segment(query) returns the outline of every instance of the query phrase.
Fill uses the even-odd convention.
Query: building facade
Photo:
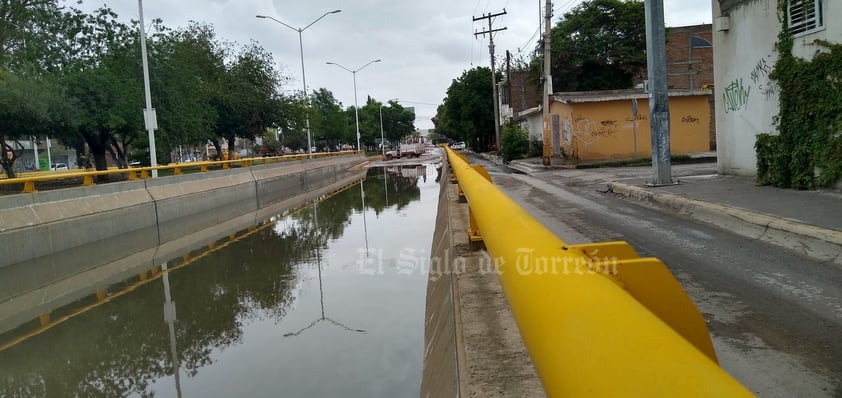
[[[778,59],[776,44],[782,25],[779,18],[778,0],[712,0],[713,24],[716,132],[719,173],[756,176],[757,168],[755,145],[757,135],[765,133],[776,134],[777,130],[773,120],[779,114],[779,86],[769,77]],[[786,5],[786,16],[794,41],[792,55],[808,60],[823,49],[815,43],[824,40],[838,44],[842,36],[842,24],[830,23],[835,16],[842,16],[842,1],[832,0],[789,0]]]
[[[552,96],[550,130],[554,147],[561,146],[566,156],[585,161],[644,157],[651,156],[651,133],[649,115],[648,94],[640,90],[606,91],[557,93]],[[709,99],[711,92],[707,90],[675,90],[669,92],[670,122],[670,149],[672,154],[686,154],[711,151],[711,125]]]

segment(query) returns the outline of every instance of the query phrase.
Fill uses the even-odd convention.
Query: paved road
[[[722,367],[761,397],[842,397],[842,269],[813,261],[776,247],[691,221],[600,192],[605,182],[592,171],[560,170],[530,176],[512,173],[505,166],[493,165],[478,159],[470,160],[488,167],[496,184],[569,244],[596,241],[626,240],[643,256],[658,256],[671,270],[706,317]],[[641,168],[607,170],[603,173],[635,174],[649,172]],[[686,168],[677,168],[677,173],[697,173],[700,165]]]

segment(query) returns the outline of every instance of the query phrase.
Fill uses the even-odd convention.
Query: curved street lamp
[[[355,70],[353,70],[334,62],[325,62],[329,65],[334,65],[343,69],[353,74],[354,90],[355,111],[356,125],[357,151],[361,150],[360,141],[361,137],[359,127],[359,120],[357,99],[356,80],[356,73],[362,70],[366,67],[373,63],[381,62],[381,59],[377,59],[370,61],[361,67]]]
[[[309,102],[307,99],[307,89],[304,62],[302,32],[329,14],[335,14],[341,12],[341,10],[335,10],[333,11],[327,12],[317,18],[307,25],[302,28],[296,28],[270,16],[262,15],[256,15],[256,18],[263,19],[269,19],[295,31],[298,32],[302,73],[303,91],[304,99],[309,106]],[[310,127],[309,112],[305,112],[306,134],[307,132],[308,146],[307,151],[310,158],[312,158],[312,144]]]

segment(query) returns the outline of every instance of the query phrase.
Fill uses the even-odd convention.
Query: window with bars
[[[788,9],[789,18],[788,19],[790,32],[794,35],[812,32],[823,27],[823,17],[822,0],[789,0]]]

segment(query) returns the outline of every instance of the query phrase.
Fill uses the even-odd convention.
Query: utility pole
[[[493,34],[496,32],[508,29],[505,27],[494,29],[492,25],[495,17],[507,14],[504,8],[502,12],[494,14],[484,14],[480,17],[473,17],[474,22],[485,19],[488,19],[488,30],[480,32],[476,32],[475,36],[488,34],[490,39],[489,49],[490,53],[493,98],[494,122],[496,145],[498,152],[501,148],[500,138],[499,111],[499,101],[498,97],[495,64]]]
[[[550,103],[550,97],[552,93],[551,58],[551,30],[552,0],[546,0],[544,19],[545,26],[543,38],[543,56],[544,64],[543,69],[544,75],[542,111],[543,129],[542,133],[543,143],[543,163],[546,167],[551,165],[551,158],[553,150],[552,145],[552,136],[550,128],[551,124],[549,111]]]
[[[664,12],[663,0],[645,0],[645,16],[647,40],[647,59],[649,86],[649,97],[652,153],[653,179],[646,185],[655,186],[672,185],[671,170],[669,110],[667,73],[666,66]]]

